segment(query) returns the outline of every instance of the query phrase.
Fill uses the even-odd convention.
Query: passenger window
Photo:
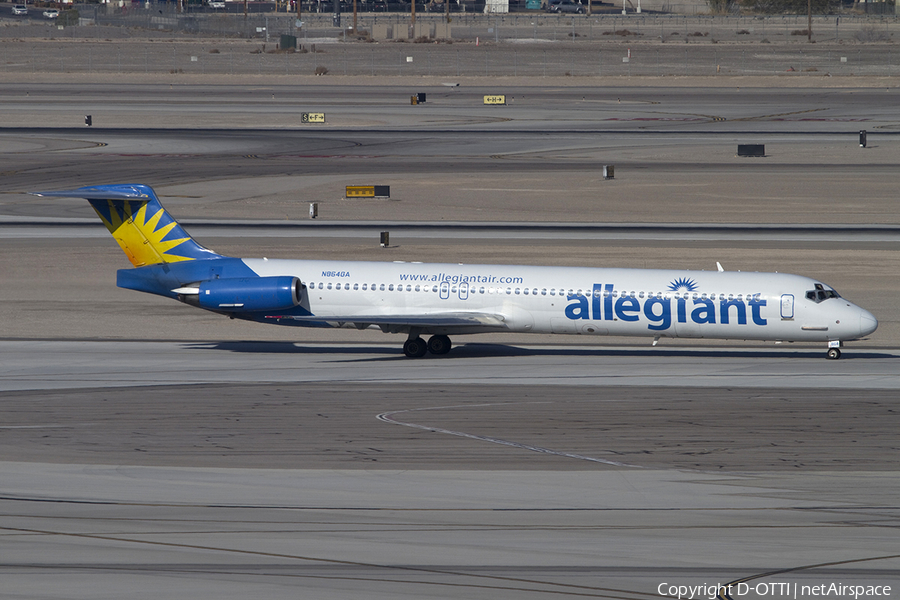
[[[394,290],[394,286],[393,284],[389,284],[388,287],[388,291],[392,291]]]
[[[526,287],[523,291],[524,295],[529,295],[529,289],[527,288]]]
[[[506,290],[506,294],[509,295],[511,295],[512,291],[512,288],[507,288]]]
[[[520,293],[520,288],[516,288],[515,291],[515,295],[519,295]]]

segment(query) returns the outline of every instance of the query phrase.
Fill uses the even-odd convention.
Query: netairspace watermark
[[[837,582],[814,584],[799,584],[795,582],[762,582],[754,584],[747,583],[686,585],[663,582],[657,588],[657,594],[681,600],[712,600],[729,597],[733,599],[751,594],[762,597],[789,598],[794,600],[820,598],[849,599],[857,600],[869,598],[890,597],[892,588],[886,585],[849,585]]]

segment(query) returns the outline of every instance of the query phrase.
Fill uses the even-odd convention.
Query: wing
[[[266,316],[267,319],[290,320],[312,323],[325,323],[338,327],[342,327],[349,323],[359,329],[364,329],[372,325],[376,325],[387,331],[405,327],[434,328],[452,328],[456,327],[475,328],[481,327],[493,329],[504,329],[508,328],[503,316],[498,314],[461,312],[457,313],[436,313],[399,315],[395,314],[387,315],[309,315],[305,316],[279,315]]]

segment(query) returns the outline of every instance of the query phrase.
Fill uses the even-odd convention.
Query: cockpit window
[[[815,289],[806,292],[806,298],[816,303],[820,303],[826,300],[840,298],[840,296],[834,289],[825,289],[824,285],[819,283],[814,284]]]

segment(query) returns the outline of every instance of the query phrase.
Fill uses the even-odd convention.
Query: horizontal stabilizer
[[[84,187],[72,190],[50,191],[32,192],[29,194],[42,197],[61,197],[80,198],[90,200],[139,200],[143,199],[148,200],[152,197],[152,191],[148,194],[149,187],[138,184],[126,184],[122,185],[109,185],[89,187]]]

